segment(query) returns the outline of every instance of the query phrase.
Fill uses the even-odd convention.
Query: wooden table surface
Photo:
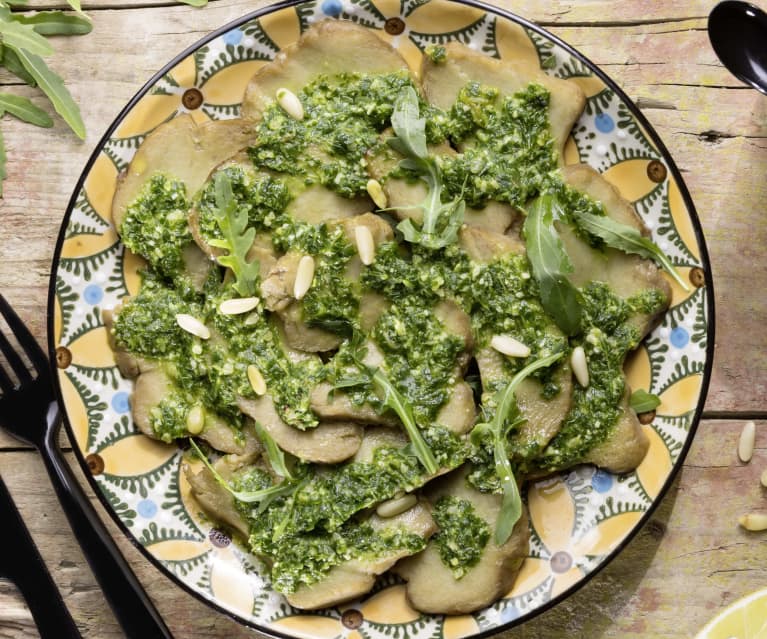
[[[683,468],[656,513],[625,551],[574,596],[523,626],[505,633],[504,639],[574,637],[666,638],[692,636],[718,609],[767,584],[767,533],[747,533],[736,525],[739,514],[767,509],[759,477],[767,465],[767,294],[767,227],[761,220],[767,213],[767,97],[742,86],[722,68],[709,45],[705,25],[714,0],[495,0],[500,4],[538,23],[576,47],[617,81],[653,124],[675,158],[697,206],[710,251],[715,283],[717,342],[715,365],[704,417]],[[4,200],[0,200],[0,289],[44,345],[49,268],[59,224],[76,181],[92,149],[125,103],[164,63],[212,29],[268,3],[261,0],[213,0],[202,10],[161,0],[83,0],[95,26],[91,35],[57,39],[51,64],[63,78],[80,105],[89,135],[80,143],[58,118],[54,129],[40,129],[4,116],[0,122],[9,158]],[[36,453],[0,433],[0,469],[84,637],[108,639],[123,637],[78,548]],[[99,511],[176,637],[186,639],[251,637],[257,635],[186,594],[144,559],[122,536],[96,502]],[[30,615],[11,584],[0,580],[0,638],[37,637]],[[750,464],[739,463],[736,451],[741,425],[750,418],[757,422],[757,449]],[[41,101],[37,93],[0,71],[0,88]],[[30,7],[65,7],[61,0],[30,0]]]

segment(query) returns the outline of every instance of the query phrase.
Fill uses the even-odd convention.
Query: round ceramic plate
[[[656,134],[627,97],[603,74],[574,50],[526,21],[485,5],[437,0],[315,0],[269,7],[216,31],[170,63],[142,89],[113,124],[88,163],[65,216],[54,260],[49,307],[51,352],[58,364],[57,384],[71,441],[99,497],[131,540],[174,581],[235,618],[272,634],[307,637],[413,637],[437,639],[490,633],[521,622],[566,597],[617,554],[648,517],[681,464],[698,421],[710,375],[714,339],[711,276],[699,223],[679,173]],[[137,261],[124,254],[109,215],[116,181],[147,134],[167,119],[186,112],[198,121],[237,117],[244,88],[252,74],[316,21],[326,18],[355,21],[395,46],[415,70],[427,45],[455,39],[498,59],[523,56],[541,66],[548,73],[581,85],[589,99],[566,147],[567,163],[588,162],[632,201],[657,242],[691,283],[689,293],[674,284],[672,308],[627,365],[628,380],[634,388],[645,388],[663,399],[653,420],[643,426],[651,442],[648,455],[635,473],[617,477],[587,465],[531,485],[527,493],[532,532],[529,555],[512,590],[490,608],[459,617],[423,616],[406,605],[403,586],[391,577],[381,581],[365,599],[313,614],[293,610],[271,587],[257,560],[202,517],[180,469],[180,451],[136,433],[130,415],[131,383],[121,378],[108,345],[101,312],[138,290]]]

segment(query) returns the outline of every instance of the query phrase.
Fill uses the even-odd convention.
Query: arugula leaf
[[[217,257],[218,263],[225,267],[230,268],[235,276],[234,288],[242,297],[249,297],[254,295],[256,291],[256,284],[259,274],[259,260],[247,261],[247,256],[255,238],[256,232],[255,228],[248,226],[248,218],[247,211],[239,207],[233,193],[231,181],[224,171],[219,171],[216,175],[214,181],[216,208],[215,215],[216,221],[224,239],[210,239],[209,242],[212,246],[226,250],[229,254]]]
[[[523,228],[527,254],[531,264],[533,275],[538,283],[543,307],[554,320],[562,331],[569,335],[574,335],[580,330],[582,306],[579,292],[565,274],[573,272],[573,267],[567,254],[554,224],[560,209],[558,201],[551,195],[542,195],[535,199],[528,208]]]
[[[288,494],[294,490],[295,486],[293,482],[289,481],[284,481],[280,483],[258,491],[235,491],[229,484],[215,469],[193,439],[191,437],[189,440],[191,446],[195,451],[206,467],[212,474],[217,482],[231,494],[236,500],[246,503],[262,503],[267,504],[277,497]]]
[[[87,19],[80,16],[68,15],[59,11],[40,11],[32,15],[13,14],[12,20],[21,24],[32,26],[35,32],[43,36],[58,35],[83,35],[92,32],[92,23]]]
[[[585,231],[599,238],[612,248],[620,250],[626,253],[635,254],[653,260],[663,268],[686,291],[690,290],[688,286],[680,276],[669,259],[657,245],[648,238],[644,237],[637,229],[614,220],[606,216],[599,216],[584,212],[576,212],[576,218],[578,223]]]
[[[385,395],[382,400],[384,405],[392,410],[398,415],[404,426],[414,450],[415,455],[429,474],[437,473],[438,465],[432,451],[424,439],[415,421],[412,408],[407,401],[386,376],[380,368],[373,373],[372,384]]]
[[[515,394],[516,390],[521,382],[536,370],[550,366],[564,355],[563,351],[536,360],[523,368],[514,376],[507,386],[496,393],[495,398],[497,406],[492,419],[489,423],[481,423],[476,425],[469,436],[475,443],[489,432],[493,439],[494,460],[496,473],[500,481],[503,495],[501,507],[496,524],[494,540],[497,545],[501,545],[507,541],[522,513],[522,503],[517,484],[511,466],[508,445],[508,437],[512,429],[523,421],[519,415]]]
[[[83,11],[81,7],[81,0],[67,0],[69,6],[81,16],[87,19],[87,15]]]
[[[260,423],[256,420],[255,425],[255,429],[259,439],[264,446],[271,466],[275,473],[287,479],[295,479],[287,466],[284,452],[275,441],[272,437]]]
[[[387,142],[396,151],[406,157],[399,164],[400,168],[415,174],[428,185],[426,200],[412,208],[419,208],[424,212],[421,228],[417,228],[411,219],[402,220],[397,226],[407,242],[420,244],[428,248],[435,249],[444,247],[455,242],[464,219],[465,203],[459,196],[448,202],[442,202],[443,181],[440,169],[435,159],[429,156],[425,131],[426,119],[420,116],[418,96],[412,87],[406,87],[397,98],[391,120],[396,137],[390,138]]]
[[[397,151],[406,157],[417,158],[424,160],[428,159],[425,130],[426,120],[420,116],[420,109],[418,97],[414,89],[408,86],[404,88],[398,97],[391,118],[391,123],[397,137],[389,140],[388,144]]]
[[[55,109],[67,123],[76,135],[82,139],[85,139],[85,127],[81,117],[79,108],[64,85],[62,78],[52,71],[40,57],[29,52],[22,48],[15,47],[6,41],[4,44],[15,53],[23,66],[49,98]]]
[[[16,49],[22,48],[31,54],[46,56],[52,54],[54,50],[50,43],[41,35],[39,34],[31,27],[11,19],[9,20],[5,18],[0,20],[0,34],[4,45]]]
[[[630,400],[630,406],[638,414],[651,411],[658,407],[661,403],[661,399],[656,395],[650,393],[642,389],[638,389],[632,393]]]
[[[2,53],[2,65],[10,72],[30,86],[35,87],[37,84],[34,78],[27,72],[15,52],[8,47],[4,47]]]
[[[15,116],[23,121],[42,127],[48,128],[53,126],[53,121],[47,113],[32,103],[28,98],[5,93],[0,93],[0,109]]]

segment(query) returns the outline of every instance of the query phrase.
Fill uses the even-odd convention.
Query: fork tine
[[[4,334],[0,330],[0,350],[5,356],[8,362],[18,378],[20,383],[31,381],[32,377],[25,363],[8,340]]]
[[[5,319],[12,332],[39,374],[48,373],[48,360],[44,352],[32,334],[2,295],[0,293],[0,313]],[[14,352],[17,358],[19,355]]]
[[[15,385],[3,368],[4,367],[0,366],[0,391],[5,394],[10,392],[15,389]]]

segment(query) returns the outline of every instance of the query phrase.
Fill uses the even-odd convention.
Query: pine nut
[[[529,347],[512,337],[507,335],[496,335],[492,337],[490,344],[492,348],[501,353],[508,356],[520,358],[525,358],[529,356],[531,352]]]
[[[296,120],[304,120],[304,109],[298,97],[293,92],[286,88],[279,88],[276,92],[277,101],[281,108],[291,117]]]
[[[267,389],[266,383],[259,369],[254,365],[249,365],[246,371],[249,382],[254,392],[260,396],[264,395]]]
[[[767,530],[767,514],[761,513],[749,513],[739,517],[738,522],[745,529],[751,531],[760,531]]]
[[[312,256],[306,255],[300,259],[297,269],[294,285],[294,299],[301,300],[305,295],[311,286],[313,280],[315,268],[315,263]]]
[[[355,237],[358,253],[361,261],[365,266],[372,264],[375,259],[375,245],[372,233],[368,227],[363,225],[355,226]]]
[[[208,340],[211,335],[209,330],[201,321],[189,314],[176,314],[175,318],[178,325],[185,331],[202,339]]]
[[[416,504],[417,500],[416,496],[412,494],[407,494],[401,497],[390,499],[379,504],[376,510],[377,515],[383,518],[390,518],[400,514],[411,508]]]
[[[205,423],[205,414],[204,407],[200,404],[195,404],[190,410],[186,419],[186,424],[188,432],[193,435],[197,435],[203,430]]]
[[[252,310],[258,306],[260,300],[256,297],[248,297],[246,298],[235,298],[226,300],[220,303],[219,308],[220,313],[227,315],[237,315],[245,313]]]
[[[767,488],[767,469],[765,469],[762,473],[760,478],[760,482],[763,487]]]
[[[578,383],[584,388],[589,385],[589,374],[587,361],[585,352],[582,346],[578,346],[573,349],[571,356],[571,367]]]
[[[740,437],[738,448],[738,456],[743,463],[746,463],[750,461],[753,455],[755,443],[755,424],[753,421],[749,421],[744,424]]]
[[[388,199],[380,183],[374,179],[370,179],[366,185],[366,189],[369,195],[375,204],[380,209],[385,209],[388,205]]]

